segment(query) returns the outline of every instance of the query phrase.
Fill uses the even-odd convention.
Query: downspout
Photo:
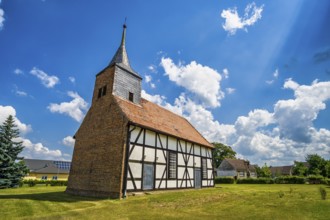
[[[123,194],[122,198],[126,198],[127,196],[127,181],[128,167],[129,151],[130,140],[131,132],[135,130],[136,129],[136,125],[132,130],[129,130],[130,125],[128,122],[128,130],[127,128],[128,135],[127,133],[126,148],[125,160],[124,167],[124,176],[123,181],[122,196]]]

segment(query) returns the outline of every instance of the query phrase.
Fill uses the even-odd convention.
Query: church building
[[[97,197],[120,198],[126,197],[128,192],[211,187],[214,186],[212,155],[213,146],[184,118],[165,109],[141,97],[141,76],[131,68],[125,47],[126,25],[124,25],[120,46],[108,66],[96,75],[92,104],[78,130],[75,135],[75,144],[68,184],[66,192],[71,194]]]

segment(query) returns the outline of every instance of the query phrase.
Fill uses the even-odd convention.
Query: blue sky
[[[95,77],[98,72],[108,65],[120,42],[123,22],[127,16],[127,30],[126,47],[132,68],[143,77],[142,89],[144,97],[187,118],[210,142],[217,141],[232,146],[240,158],[248,159],[253,163],[273,165],[290,165],[295,160],[303,160],[307,154],[316,153],[330,160],[330,111],[329,107],[330,89],[330,2],[326,0],[313,1],[287,0],[267,1],[188,1],[131,1],[81,0],[63,1],[49,0],[39,1],[1,0],[0,8],[0,123],[11,113],[15,116],[25,147],[23,155],[28,158],[71,160],[73,149],[73,136],[90,105]]]

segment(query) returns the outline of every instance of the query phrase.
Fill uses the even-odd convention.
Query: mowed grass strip
[[[330,188],[325,186],[328,195],[326,200],[322,200],[319,190],[320,185],[279,185],[281,184],[270,185],[222,184],[212,188],[197,190],[190,190],[172,191],[151,193],[147,195],[139,196],[131,196],[127,199],[119,200],[100,199],[74,196],[68,195],[64,193],[65,187],[52,187],[48,186],[26,187],[15,189],[8,189],[0,190],[0,219],[223,219],[330,219]]]

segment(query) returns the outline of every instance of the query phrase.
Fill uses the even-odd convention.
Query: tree
[[[268,167],[266,163],[265,163],[263,167],[259,168],[261,167],[256,167],[257,177],[267,177],[267,178],[271,177],[272,174],[270,168]]]
[[[214,149],[212,153],[213,154],[214,166],[215,168],[219,167],[222,161],[226,158],[235,159],[236,152],[229,146],[225,145],[224,144],[215,142],[214,144],[213,142],[214,148]]]
[[[301,162],[295,161],[294,164],[292,174],[298,176],[306,176],[307,174],[308,168],[303,164],[305,163]]]
[[[16,141],[19,136],[19,130],[15,127],[17,127],[14,123],[14,118],[10,115],[0,127],[0,188],[4,188],[17,187],[21,179],[27,174],[28,170],[27,168],[21,160],[24,158],[17,156],[24,148],[21,141]]]
[[[326,164],[327,164],[326,160],[320,156],[316,154],[310,154],[306,156],[306,161],[307,161],[309,165],[308,172],[309,175],[321,175],[325,177],[327,176]]]

